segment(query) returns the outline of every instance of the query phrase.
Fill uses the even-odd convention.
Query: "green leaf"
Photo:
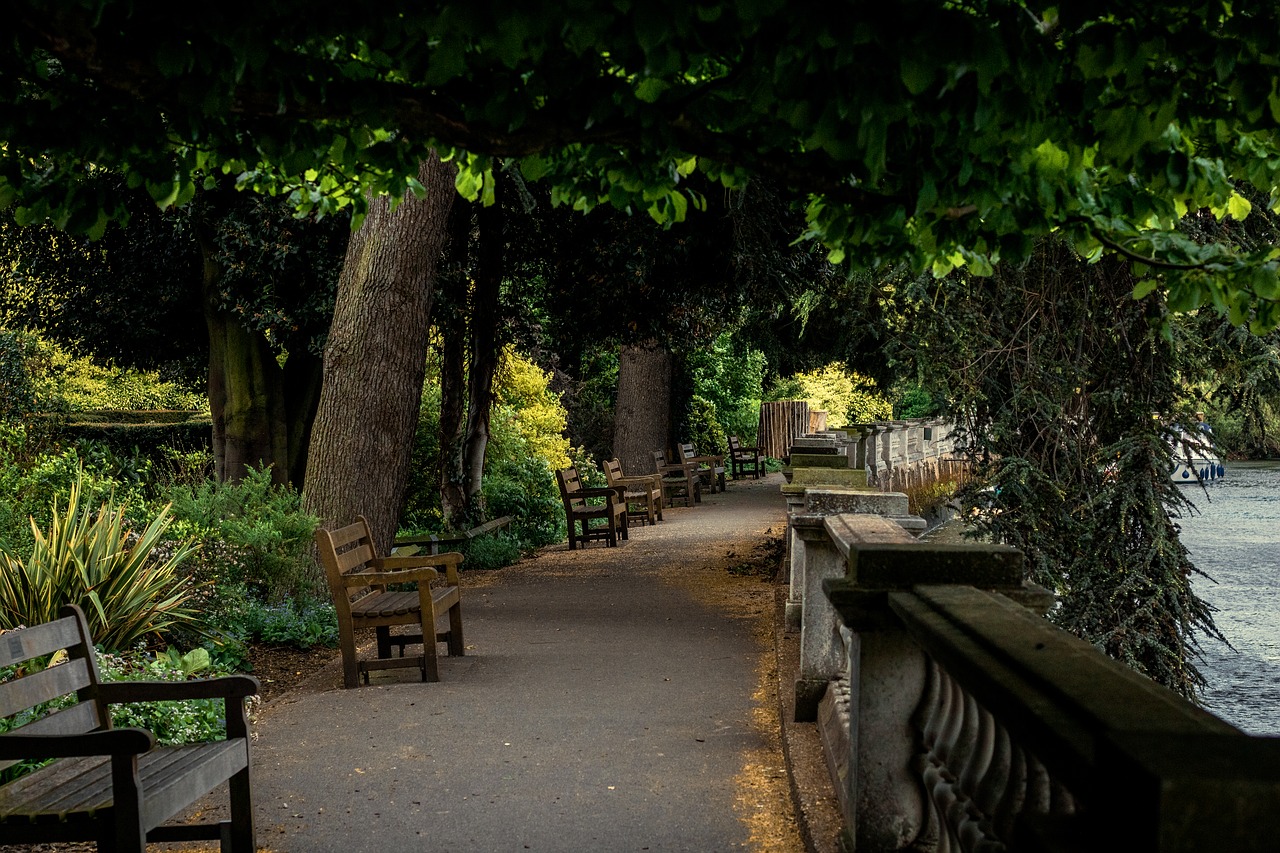
[[[1237,193],[1233,193],[1228,202],[1227,207],[1227,213],[1237,220],[1243,220],[1248,216],[1252,209],[1252,205],[1247,199]]]
[[[654,103],[661,97],[662,93],[671,88],[671,84],[664,80],[653,77],[649,77],[643,79],[636,87],[636,95],[638,99],[647,103]]]
[[[1136,284],[1133,290],[1133,298],[1139,301],[1157,289],[1159,282],[1155,279],[1143,279]]]
[[[910,57],[903,57],[900,62],[900,72],[902,81],[911,95],[918,95],[924,92],[932,84],[935,74],[935,69],[933,65]]]
[[[532,155],[519,160],[519,166],[521,175],[528,181],[537,181],[549,173],[549,161],[541,156],[536,155]]]

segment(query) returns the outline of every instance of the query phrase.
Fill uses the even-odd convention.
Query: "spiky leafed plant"
[[[76,603],[85,611],[94,641],[109,651],[125,649],[148,635],[159,635],[176,626],[197,628],[198,614],[186,605],[191,590],[177,568],[196,548],[184,544],[169,552],[156,549],[171,521],[167,506],[138,533],[129,529],[123,509],[110,499],[96,509],[83,498],[82,482],[78,476],[61,509],[55,499],[49,528],[43,532],[32,522],[35,545],[26,560],[0,550],[0,628],[39,624],[56,619],[63,604]]]

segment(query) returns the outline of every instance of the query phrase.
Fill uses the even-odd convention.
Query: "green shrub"
[[[727,437],[724,429],[719,421],[715,404],[709,400],[694,395],[690,402],[687,418],[687,440],[693,444],[699,455],[726,455],[728,451]]]
[[[32,333],[7,331],[0,333],[0,391],[13,391],[14,397],[27,411],[75,411],[105,409],[167,409],[208,411],[208,401],[204,394],[163,379],[156,372],[103,366],[87,358],[72,355],[54,343]]]
[[[515,563],[521,556],[520,542],[515,536],[502,532],[478,537],[467,544],[463,568],[469,570],[493,570]]]
[[[512,532],[522,543],[532,548],[560,541],[565,537],[565,519],[553,473],[546,460],[535,456],[493,459],[482,486],[486,506],[493,517],[512,515]]]
[[[270,469],[249,469],[241,482],[205,481],[196,486],[179,485],[171,491],[176,537],[194,539],[202,545],[201,557],[193,566],[193,573],[204,590],[226,583],[246,583],[268,602],[278,602],[289,596],[306,597],[322,590],[320,573],[311,554],[313,535],[319,519],[302,510],[300,495],[291,486],[272,484]]]
[[[835,362],[822,368],[798,374],[775,384],[771,389],[770,398],[807,400],[812,410],[828,411],[827,424],[833,426],[886,420],[892,417],[892,403],[876,386],[873,380],[847,368],[843,362]]]
[[[910,419],[931,417],[936,415],[942,410],[932,395],[920,385],[912,383],[902,385],[894,389],[893,395],[895,399],[893,417],[897,419]]]
[[[158,548],[171,522],[167,506],[139,534],[127,528],[124,510],[109,499],[95,511],[79,478],[71,487],[62,512],[55,501],[47,531],[33,525],[34,547],[26,561],[7,551],[0,551],[0,627],[9,628],[53,621],[64,604],[76,603],[85,611],[93,638],[107,650],[125,649],[146,636],[159,635],[176,626],[195,627],[199,616],[187,603],[191,593],[177,569],[191,554],[192,546],[180,545],[167,550]]]
[[[307,650],[316,646],[335,647],[339,641],[336,614],[332,601],[327,598],[309,597],[298,599],[287,599],[275,604],[267,604],[251,599],[240,615],[238,626],[242,640]]]
[[[688,359],[695,395],[714,404],[717,419],[726,434],[738,436],[747,446],[755,443],[763,394],[763,379],[767,362],[764,354],[743,345],[728,334],[721,334],[710,347],[693,354]]]

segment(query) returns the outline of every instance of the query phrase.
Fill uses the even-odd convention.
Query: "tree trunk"
[[[470,347],[469,403],[465,443],[463,449],[463,468],[465,492],[469,508],[475,513],[482,514],[480,503],[486,449],[490,434],[494,377],[497,369],[499,353],[497,323],[503,271],[504,222],[500,195],[492,206],[480,209],[479,216],[478,266],[472,300]],[[495,193],[500,191],[500,184],[495,187]]]
[[[209,340],[208,392],[212,422],[212,449],[217,479],[234,482],[242,479],[249,467],[271,466],[273,483],[301,482],[305,461],[306,440],[314,412],[320,371],[318,360],[306,353],[292,353],[283,371],[263,334],[247,328],[216,305],[213,294],[222,271],[212,260],[212,249],[202,235],[204,311]]]
[[[618,390],[614,435],[614,452],[627,475],[652,473],[651,451],[667,448],[670,431],[670,394],[672,363],[671,353],[654,341],[637,345],[623,346],[619,357]]]
[[[327,526],[345,525],[361,514],[368,519],[377,549],[386,554],[395,535],[405,488],[425,369],[430,309],[437,262],[447,239],[447,219],[454,195],[454,170],[433,156],[421,164],[419,179],[428,191],[422,200],[409,196],[392,212],[388,198],[371,199],[366,219],[351,239],[340,278],[333,321],[325,350],[323,386],[311,437],[303,505]]]
[[[438,466],[442,514],[446,527],[452,529],[456,523],[465,524],[467,508],[462,461],[467,394],[466,383],[466,314],[473,205],[456,200],[450,213],[450,237],[448,265],[440,277],[439,287],[442,304],[438,310],[435,324],[442,340],[441,395]]]

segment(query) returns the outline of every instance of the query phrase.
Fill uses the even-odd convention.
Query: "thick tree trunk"
[[[627,475],[653,472],[651,451],[667,448],[670,431],[670,395],[672,364],[671,353],[654,341],[638,345],[624,346],[620,354],[614,436],[614,452]]]
[[[320,373],[318,360],[306,353],[292,354],[283,371],[266,339],[260,333],[246,328],[234,317],[219,309],[213,295],[222,270],[214,263],[207,243],[202,240],[204,309],[209,341],[208,391],[212,420],[212,450],[218,479],[233,482],[243,478],[248,467],[270,466],[274,483],[301,483],[307,438],[313,416]]]
[[[304,508],[320,517],[327,527],[350,523],[360,513],[369,520],[376,547],[385,554],[394,537],[406,483],[425,369],[429,318],[436,265],[447,238],[447,218],[454,197],[453,168],[432,157],[423,163],[418,177],[428,191],[423,199],[407,197],[393,212],[387,198],[372,199],[364,223],[352,237],[341,274],[333,321],[325,350],[323,387],[311,438],[304,495]]]

